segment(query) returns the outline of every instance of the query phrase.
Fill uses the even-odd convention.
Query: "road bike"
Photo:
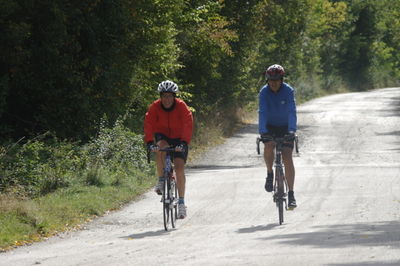
[[[285,211],[289,209],[287,205],[287,198],[288,186],[287,181],[285,177],[284,171],[284,167],[282,159],[282,151],[284,142],[292,141],[293,140],[283,137],[274,137],[266,139],[262,139],[258,136],[256,140],[257,148],[257,153],[260,154],[260,142],[264,140],[273,141],[275,142],[275,157],[274,161],[275,173],[273,189],[273,201],[276,205],[278,209],[279,219],[280,226],[284,221],[284,205],[285,207]],[[294,139],[295,143],[296,153],[299,154],[298,147],[298,138],[296,134]]]
[[[164,228],[167,232],[170,227],[175,228],[176,226],[176,221],[178,217],[177,209],[178,203],[178,196],[176,180],[175,172],[173,168],[173,164],[172,160],[175,149],[174,147],[167,147],[165,148],[160,148],[159,151],[166,153],[165,162],[165,166],[163,171],[163,175],[164,185],[163,192],[161,197],[161,201],[163,205],[163,213]],[[150,157],[148,152],[148,162],[150,161]]]

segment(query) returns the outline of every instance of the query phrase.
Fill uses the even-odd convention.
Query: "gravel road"
[[[388,88],[360,93],[341,94],[319,98],[298,106],[298,120],[300,144],[300,155],[294,158],[296,170],[295,192],[298,208],[293,211],[285,211],[285,223],[279,226],[277,210],[272,201],[272,195],[263,190],[266,170],[261,156],[256,154],[255,141],[257,134],[257,124],[251,124],[241,130],[223,144],[208,151],[203,158],[190,165],[187,174],[187,197],[188,219],[178,221],[177,229],[167,232],[163,230],[162,209],[159,196],[150,191],[142,196],[140,200],[87,224],[83,230],[64,234],[30,246],[21,247],[0,255],[0,265],[228,265],[339,265],[343,266],[366,265],[400,265],[400,88]]]

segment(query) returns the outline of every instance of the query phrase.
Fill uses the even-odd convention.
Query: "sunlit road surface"
[[[358,93],[341,94],[316,99],[298,107],[298,118],[300,145],[300,156],[295,157],[296,175],[295,193],[298,205],[297,210],[285,212],[285,223],[279,226],[277,209],[273,203],[271,194],[263,190],[266,171],[262,157],[256,154],[257,125],[249,125],[223,144],[210,150],[203,159],[191,165],[187,173],[187,197],[188,219],[178,221],[177,229],[167,232],[163,230],[162,209],[159,196],[150,191],[138,201],[131,204],[120,211],[114,212],[87,225],[84,230],[64,234],[45,241],[0,254],[0,265],[332,265],[400,265],[400,87]]]

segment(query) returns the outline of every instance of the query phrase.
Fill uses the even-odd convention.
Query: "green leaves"
[[[268,0],[231,1],[199,0],[186,1],[182,0],[117,0],[111,1],[99,0],[88,2],[51,0],[27,1],[2,0],[0,14],[1,37],[0,48],[0,130],[2,139],[18,139],[23,136],[31,137],[49,130],[61,138],[87,142],[97,133],[100,120],[105,114],[112,125],[120,117],[127,114],[126,125],[139,133],[142,129],[142,121],[148,105],[159,96],[156,91],[157,83],[170,78],[179,84],[183,92],[182,96],[196,111],[197,119],[206,119],[217,113],[225,114],[218,109],[228,107],[234,110],[254,100],[259,89],[265,81],[263,74],[266,67],[274,63],[282,64],[287,70],[287,81],[299,89],[299,96],[313,97],[323,91],[335,91],[347,86],[355,90],[398,84],[400,64],[400,7],[398,1],[346,0],[340,1],[318,0],[282,1]]]

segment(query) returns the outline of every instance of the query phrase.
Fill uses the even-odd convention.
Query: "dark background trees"
[[[149,103],[157,97],[155,89],[160,81],[168,78],[178,82],[183,92],[182,97],[193,107],[199,123],[213,119],[235,121],[236,110],[256,99],[257,91],[264,81],[262,73],[269,64],[280,63],[287,69],[287,79],[298,91],[297,96],[307,99],[323,93],[345,90],[365,90],[383,86],[398,86],[400,78],[400,3],[393,0],[354,0],[340,1],[318,0],[281,1],[275,0],[224,1],[200,0],[185,1],[125,0],[70,1],[52,0],[1,0],[0,19],[0,133],[3,140],[18,139],[23,136],[34,136],[46,131],[54,132],[59,138],[86,141],[98,132],[99,122],[104,117],[112,124],[121,116],[133,131],[141,133],[143,116]]]

